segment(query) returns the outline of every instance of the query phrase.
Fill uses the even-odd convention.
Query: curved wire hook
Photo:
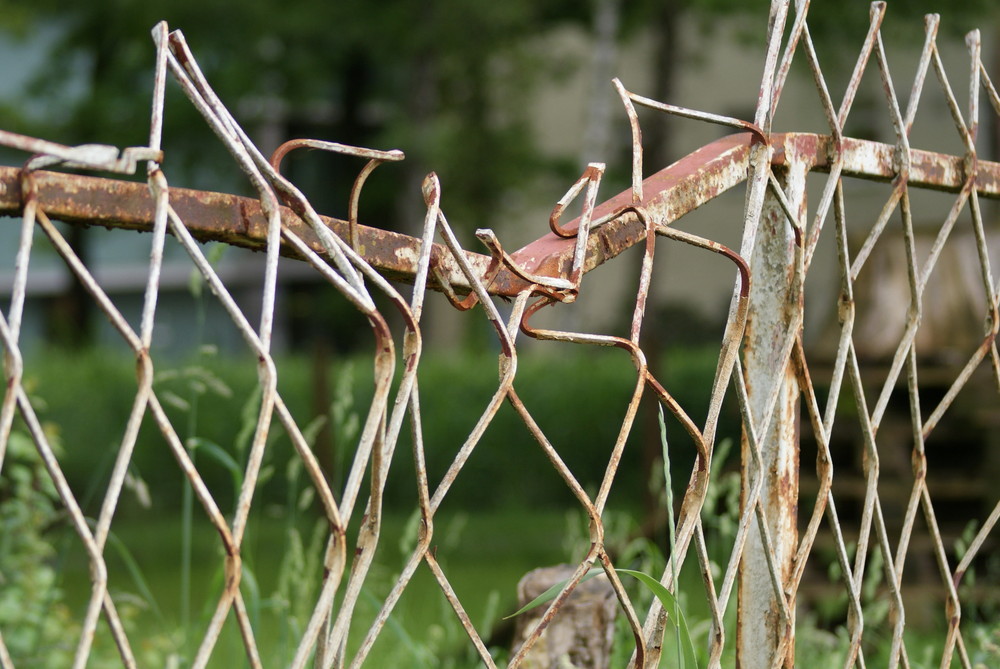
[[[403,151],[395,149],[387,151],[378,150],[315,139],[293,139],[283,143],[272,153],[269,162],[275,172],[280,173],[280,165],[285,156],[293,150],[304,148],[315,149],[369,159],[353,182],[350,195],[348,214],[349,234],[348,243],[352,249],[357,250],[356,233],[360,192],[366,180],[376,167],[384,162],[398,162],[405,158]]]
[[[577,236],[578,230],[567,231],[559,225],[559,220],[567,207],[573,202],[583,189],[586,184],[588,188],[583,213],[581,217],[581,225],[584,217],[592,215],[595,203],[597,186],[603,176],[605,168],[605,163],[590,163],[581,176],[556,204],[550,215],[549,222],[550,230],[559,237],[566,238],[572,238]]]
[[[641,204],[643,197],[642,180],[643,153],[641,141],[642,135],[637,113],[633,102],[646,107],[674,115],[733,128],[752,133],[755,139],[766,146],[770,144],[766,133],[756,124],[736,118],[696,110],[660,102],[628,91],[616,76],[612,82],[622,101],[629,119],[632,138],[632,192],[633,204]]]

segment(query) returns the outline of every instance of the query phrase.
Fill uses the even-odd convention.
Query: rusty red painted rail
[[[738,133],[708,144],[644,180],[642,205],[659,224],[668,224],[746,180],[752,134]],[[139,230],[151,230],[155,204],[145,183],[50,172],[37,172],[38,199],[52,218],[69,222]],[[253,249],[264,248],[268,224],[257,199],[216,192],[172,188],[169,201],[197,240],[218,241]],[[357,248],[373,266],[392,279],[412,280],[419,255],[420,239],[376,227],[358,225]],[[634,213],[626,213],[592,230],[583,271],[590,271],[646,238],[645,228]],[[844,174],[888,181],[897,175],[896,146],[844,137],[839,152]],[[566,278],[571,270],[575,240],[548,233],[510,255],[526,272],[554,278]],[[909,184],[956,193],[966,184],[965,158],[914,149],[910,151]],[[772,164],[782,165],[791,146],[801,156],[813,156],[813,170],[825,171],[834,159],[837,149],[831,136],[803,133],[772,134]],[[22,209],[18,167],[0,167],[0,215],[16,216]],[[975,184],[980,197],[1000,198],[1000,162],[978,161]],[[468,290],[468,284],[458,264],[443,245],[435,244],[432,263],[458,290]],[[489,287],[492,294],[515,296],[530,284],[504,266]],[[324,249],[310,229],[290,209],[282,207],[282,222],[320,254]],[[631,191],[624,191],[600,204],[593,213],[596,220],[631,204]],[[466,251],[468,260],[481,277],[486,275],[491,256]],[[337,218],[322,217],[335,233],[347,238],[348,222]],[[573,231],[579,221],[571,221],[563,227]]]

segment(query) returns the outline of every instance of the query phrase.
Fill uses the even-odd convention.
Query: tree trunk
[[[68,279],[66,289],[54,297],[49,304],[46,321],[46,335],[48,341],[59,346],[72,349],[81,349],[91,344],[93,339],[91,324],[91,296],[78,278],[67,269]],[[66,240],[84,265],[88,267],[87,230],[79,226],[71,226],[65,233]]]

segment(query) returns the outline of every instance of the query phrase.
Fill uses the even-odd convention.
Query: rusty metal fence
[[[137,666],[136,640],[128,635],[109,587],[105,550],[141,423],[153,421],[187,479],[225,554],[225,581],[191,666],[208,667],[227,618],[237,624],[249,666],[263,665],[242,582],[241,551],[269,435],[278,428],[287,433],[310,478],[328,523],[320,593],[287,666],[362,666],[418,567],[428,567],[484,665],[494,667],[494,659],[434,554],[435,515],[503,403],[511,405],[590,520],[590,549],[509,665],[518,667],[578,583],[594,566],[604,568],[635,642],[630,666],[659,667],[668,615],[658,600],[637,611],[606,550],[603,515],[642,397],[651,396],[684,427],[697,458],[677,514],[673,561],[698,565],[705,589],[685,595],[706,601],[712,622],[707,642],[708,666],[720,666],[734,649],[740,667],[795,665],[796,611],[804,575],[817,558],[817,536],[826,536],[839,572],[835,590],[846,600],[848,637],[832,652],[847,667],[873,665],[872,636],[880,637],[890,666],[913,666],[903,574],[916,551],[929,551],[937,570],[937,665],[972,667],[959,588],[990,539],[1000,505],[984,516],[960,558],[944,540],[926,477],[933,467],[924,446],[965,390],[988,412],[999,409],[1000,361],[995,342],[1000,320],[981,197],[1000,197],[1000,164],[977,158],[981,91],[998,114],[1000,98],[982,63],[978,31],[969,34],[968,105],[957,102],[937,46],[938,17],[930,15],[908,103],[899,102],[880,32],[886,5],[873,3],[868,33],[839,104],[828,87],[809,32],[806,2],[773,2],[760,93],[752,122],[675,107],[642,97],[615,83],[632,125],[632,189],[597,205],[604,165],[593,163],[556,204],[547,235],[511,253],[489,229],[475,233],[489,253],[463,250],[445,217],[448,187],[431,174],[424,180],[425,224],[419,239],[358,224],[357,201],[366,176],[381,162],[403,159],[403,154],[308,140],[289,143],[269,158],[261,154],[215,94],[181,35],[160,24],[153,32],[158,61],[148,147],[66,146],[2,131],[0,143],[35,154],[22,168],[0,167],[0,210],[23,219],[10,307],[0,318],[7,381],[0,417],[0,458],[18,417],[24,423],[88,557],[92,586],[72,666],[86,667],[98,626],[107,626],[123,666]],[[33,239],[44,234],[136,356],[137,391],[98,518],[90,522],[69,485],[23,381],[22,326]],[[200,474],[153,384],[155,363],[150,354],[164,248],[168,243],[182,246],[257,358],[261,400],[235,513],[227,518]],[[375,342],[375,390],[343,489],[333,489],[278,389],[271,344],[280,253],[308,263],[368,320]],[[621,349],[635,367],[635,386],[600,486],[591,494],[581,485],[518,392],[518,341],[524,337]],[[651,370],[639,342],[660,238],[723,255],[731,264],[734,286],[706,420],[698,425]],[[424,465],[420,404],[421,314],[430,288],[440,292],[457,307],[489,320],[501,352],[497,389],[440,481],[430,481]],[[916,346],[936,264],[962,227],[975,241],[981,326],[971,350],[938,399],[925,396]],[[160,131],[165,80],[173,75],[258,193],[256,199],[170,188],[161,167]],[[411,427],[421,522],[417,544],[367,632],[353,629],[354,615],[380,543],[383,498],[404,424]],[[533,326],[531,317],[550,304],[575,302],[583,276],[636,244],[644,249],[631,326],[621,335],[559,331]],[[51,221],[148,231],[151,247],[141,324],[133,328]],[[905,316],[879,378],[859,359],[855,296],[873,251],[890,244],[901,245],[906,261]],[[714,570],[702,520],[720,417],[724,403],[735,403],[742,418],[742,497],[737,529],[721,573]],[[351,195],[349,221],[324,218],[278,169],[284,152],[303,146],[366,158]],[[637,106],[731,127],[736,131],[644,179]],[[812,360],[803,343],[805,281],[823,238],[836,254],[839,279],[835,353],[822,361]],[[198,244],[209,239],[262,250],[267,259],[259,323],[243,314]],[[900,523],[887,523],[879,472],[887,407],[904,398],[912,469]],[[735,250],[673,226],[683,215],[746,182],[741,246]],[[825,135],[771,131],[794,58],[807,66],[829,128]],[[939,87],[965,152],[950,156],[909,146],[924,87]],[[879,75],[894,143],[849,138],[844,131],[865,72]],[[955,198],[928,251],[918,254],[910,195],[918,188],[946,191]],[[884,182],[887,195],[875,220],[851,221],[868,231],[860,247],[850,239],[845,184],[854,179]],[[858,505],[847,512],[837,490],[831,443],[842,433],[853,434],[863,475]],[[44,171],[50,165],[130,173],[145,163],[147,185]],[[871,625],[864,614],[874,597],[888,605],[887,622]],[[800,491],[800,471],[816,468],[815,495]],[[800,441],[808,432],[815,443],[815,463],[800,457]],[[582,199],[582,216],[564,223],[563,211]],[[876,594],[861,587],[875,570],[883,585]],[[402,278],[414,286],[409,300],[389,281]],[[497,296],[513,300],[508,319],[493,303]],[[738,606],[735,640],[723,621]],[[0,635],[0,665],[14,666]],[[674,590],[675,569],[656,576]],[[390,319],[377,307],[375,295],[397,313]],[[348,657],[348,634],[362,639]],[[991,381],[968,390],[976,374]],[[809,203],[807,181],[820,196]]]

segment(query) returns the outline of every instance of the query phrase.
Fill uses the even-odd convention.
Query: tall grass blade
[[[678,601],[669,590],[654,578],[643,572],[626,569],[616,569],[616,573],[632,576],[648,587],[670,613],[678,634],[679,646],[679,654],[678,667],[697,669],[697,661],[692,637],[688,625]]]
[[[668,533],[670,548],[669,560],[673,581],[676,588],[679,581],[678,566],[676,562],[676,528],[675,528],[671,470],[664,412],[662,403],[658,407],[658,422],[659,426],[664,476],[665,500],[667,514]],[[683,667],[681,653],[684,645],[681,635],[681,627],[679,623],[675,627],[678,652],[678,664]],[[678,615],[680,610],[675,601],[671,610]],[[654,590],[660,600],[666,605],[666,601]],[[686,639],[690,644],[690,638],[688,634]],[[664,589],[666,593],[671,594]]]
[[[553,585],[517,611],[503,618],[505,620],[513,618],[537,607],[541,605],[549,602],[556,598],[570,580],[566,579]],[[604,572],[602,568],[596,567],[589,570],[578,583],[582,583]]]
[[[113,548],[124,564],[133,582],[141,597],[145,601],[159,621],[163,624],[165,619],[156,599],[151,590],[141,568],[126,545],[113,533],[109,532],[107,539],[109,546]]]

